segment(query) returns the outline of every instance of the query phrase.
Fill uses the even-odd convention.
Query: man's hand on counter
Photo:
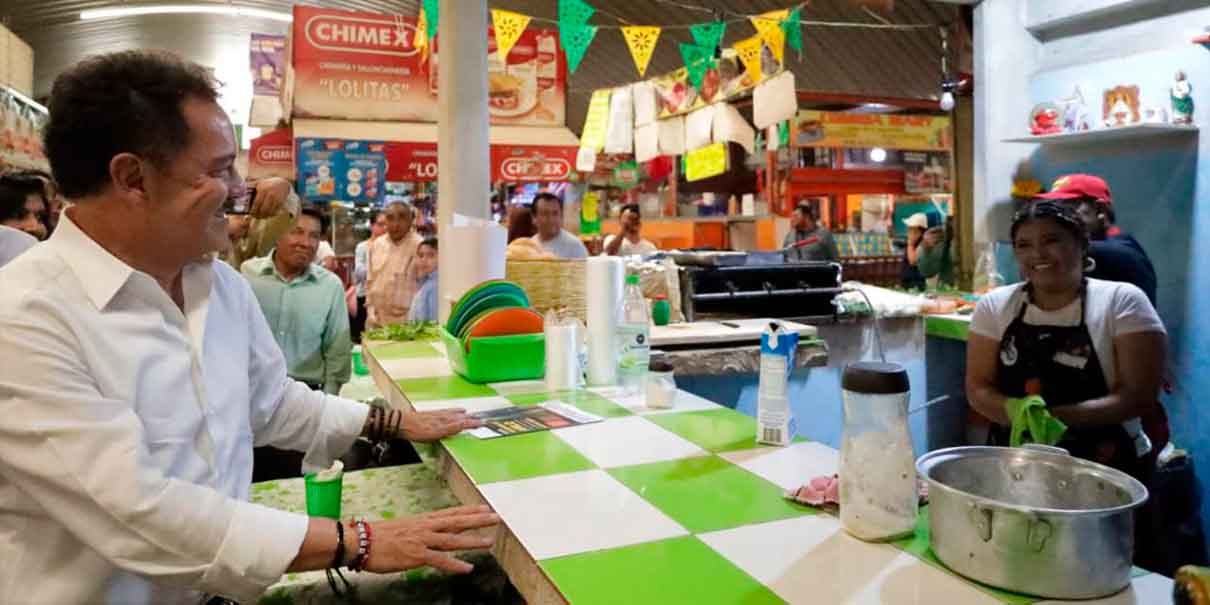
[[[451,573],[467,573],[473,570],[473,565],[445,553],[489,548],[495,542],[494,537],[468,534],[462,532],[496,526],[501,520],[488,506],[464,506],[400,519],[372,523],[373,543],[366,571],[381,573],[395,572],[427,566]]]
[[[433,442],[457,434],[463,430],[476,428],[483,425],[481,421],[468,415],[463,408],[430,412],[416,412],[404,414],[399,436],[404,439],[415,442]]]

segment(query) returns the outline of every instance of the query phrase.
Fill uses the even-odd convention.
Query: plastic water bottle
[[[626,285],[619,317],[617,342],[619,347],[618,372],[620,387],[625,394],[637,394],[643,392],[650,358],[650,318],[647,302],[641,291],[638,275],[631,275],[626,278]]]

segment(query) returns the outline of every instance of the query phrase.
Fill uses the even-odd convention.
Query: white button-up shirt
[[[287,378],[284,361],[248,284],[225,263],[204,261],[188,265],[183,272],[184,313],[149,275],[132,269],[83,233],[65,212],[52,237],[0,270],[0,596],[0,600],[25,603],[196,603],[199,593],[219,594],[251,603],[281,575],[298,552],[307,528],[307,517],[249,504],[253,443],[305,451],[307,468],[322,467],[346,451],[363,428],[368,407],[317,392]]]

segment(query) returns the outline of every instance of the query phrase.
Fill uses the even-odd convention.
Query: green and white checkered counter
[[[392,343],[366,346],[371,373],[393,407],[421,410],[461,407],[473,411],[559,400],[606,418],[603,422],[486,441],[460,434],[439,444],[437,468],[459,500],[467,504],[489,503],[505,522],[493,553],[528,603],[631,605],[809,603],[934,604],[1033,603],[1039,600],[987,588],[951,573],[936,561],[928,547],[927,506],[915,537],[892,544],[867,544],[845,534],[835,516],[785,500],[782,492],[837,469],[838,451],[818,443],[800,442],[784,448],[756,446],[754,418],[681,391],[672,410],[648,410],[639,399],[621,397],[608,388],[546,394],[540,381],[486,385],[473,385],[452,374],[438,344]],[[1141,572],[1126,592],[1088,604],[1170,603],[1171,580]]]

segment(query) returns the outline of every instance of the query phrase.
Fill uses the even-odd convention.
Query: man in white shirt
[[[463,530],[495,524],[499,518],[482,507],[374,523],[370,532],[339,525],[337,521],[274,510],[248,503],[253,444],[303,450],[308,468],[324,467],[346,451],[360,433],[431,441],[477,424],[461,412],[439,415],[370,412],[367,406],[314,391],[286,377],[285,362],[247,283],[226,264],[210,260],[227,238],[223,207],[241,195],[243,183],[234,166],[237,148],[231,123],[218,104],[215,84],[205,69],[167,54],[128,52],[92,57],[62,73],[53,87],[45,138],[47,153],[64,195],[73,202],[52,237],[0,270],[0,478],[0,595],[25,603],[199,603],[212,594],[252,603],[284,573],[360,563],[373,572],[394,572],[423,565],[464,573],[470,567],[437,551],[486,547],[490,540],[460,534]],[[359,536],[370,533],[371,557],[356,560]]]
[[[364,330],[368,316],[366,299],[367,295],[366,287],[369,268],[368,262],[369,248],[372,242],[387,231],[385,210],[378,210],[373,214],[370,226],[371,232],[370,238],[358,243],[355,248],[354,284],[356,288],[357,314],[351,318],[352,342],[361,343],[361,335]]]
[[[583,259],[588,256],[587,249],[579,239],[562,228],[563,222],[563,202],[559,197],[547,192],[536,194],[532,204],[534,218],[538,233],[532,239],[538,243],[544,250],[562,259]]]
[[[38,240],[33,236],[20,230],[5,226],[0,225],[0,267],[2,267],[38,243]]]
[[[605,239],[603,255],[614,256],[652,255],[658,250],[656,246],[641,236],[641,216],[640,207],[636,204],[629,204],[623,207],[619,219],[621,233],[617,235],[610,235]]]

